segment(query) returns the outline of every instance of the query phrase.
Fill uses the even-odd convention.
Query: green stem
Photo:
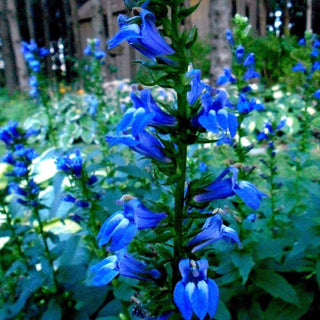
[[[54,260],[51,255],[48,244],[46,235],[45,234],[43,226],[39,212],[37,208],[34,208],[33,212],[36,219],[38,223],[41,237],[44,245],[45,254],[48,261],[52,269],[52,276],[54,284],[54,291],[57,292],[59,287],[58,282],[56,278],[56,275],[53,262]]]

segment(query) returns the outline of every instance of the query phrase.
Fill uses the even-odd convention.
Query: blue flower
[[[244,219],[251,222],[255,222],[257,218],[257,214],[253,213],[250,214]]]
[[[60,158],[56,159],[56,164],[58,169],[64,171],[64,172],[70,174],[68,173],[74,174],[76,178],[80,178],[81,177],[83,161],[83,157],[81,155],[80,151],[76,150],[75,153],[72,158],[68,155],[64,156]]]
[[[209,90],[212,88],[201,80],[201,71],[197,69],[191,69],[191,70],[187,72],[186,76],[190,78],[191,78],[191,83],[190,81],[191,89],[187,94],[187,99],[190,105],[193,105],[203,92],[205,90]]]
[[[234,44],[234,40],[233,36],[232,31],[228,29],[227,31],[226,29],[225,35],[226,39],[228,42],[230,46],[234,46],[235,42]]]
[[[206,164],[204,162],[200,162],[199,167],[199,171],[202,172],[206,172],[208,168]]]
[[[318,57],[319,53],[317,48],[313,48],[311,53],[310,54],[311,57]]]
[[[255,63],[255,57],[254,53],[249,53],[246,57],[243,63],[243,67],[244,66],[248,67],[254,65]]]
[[[219,297],[219,291],[218,287],[214,281],[207,277],[208,262],[205,258],[197,261],[186,259],[180,261],[179,268],[182,278],[176,285],[174,291],[174,301],[185,320],[191,320],[193,313],[201,320],[205,318],[208,313],[210,319],[214,317],[218,305]]]
[[[161,110],[155,101],[151,94],[151,91],[147,89],[143,89],[140,93],[140,98],[133,91],[130,96],[133,103],[133,107],[129,108],[124,115],[122,119],[119,123],[117,127],[117,133],[124,132],[131,126],[132,136],[135,137],[149,125],[154,126],[175,126],[177,122],[176,118]]]
[[[89,105],[88,112],[91,116],[95,116],[97,114],[98,110],[99,101],[95,95],[91,94],[90,95],[86,95],[86,97],[84,99],[85,102]]]
[[[99,246],[106,245],[111,240],[110,250],[115,251],[119,250],[127,246],[132,241],[138,230],[156,227],[163,219],[167,217],[167,213],[156,213],[145,207],[141,201],[129,195],[124,195],[120,201],[123,203],[123,211],[117,211],[107,219],[101,228],[97,238],[99,241]]]
[[[13,144],[22,137],[18,129],[18,123],[14,121],[9,121],[6,125],[0,128],[0,140],[2,140],[6,145],[8,147]]]
[[[223,85],[229,82],[234,83],[237,81],[235,77],[233,77],[231,73],[231,69],[229,68],[224,68],[224,74],[219,76],[216,83],[219,85]]]
[[[241,247],[241,243],[236,231],[231,228],[224,225],[220,215],[217,214],[207,219],[202,228],[202,231],[189,242],[188,245],[193,247],[192,252],[194,252],[204,247],[221,239],[225,240],[225,241],[233,243],[237,243],[239,247]]]
[[[301,38],[300,40],[299,38],[298,44],[302,46],[305,46],[306,45],[306,41],[305,38]]]
[[[280,120],[277,126],[276,126],[268,121],[265,122],[264,126],[264,130],[260,132],[257,136],[257,140],[261,141],[264,140],[269,140],[279,131],[286,125],[286,118],[285,118],[281,120]]]
[[[314,96],[315,98],[320,99],[320,89],[319,89],[315,91]]]
[[[92,284],[95,286],[103,286],[109,283],[118,275],[131,278],[142,280],[151,280],[159,277],[159,272],[155,269],[149,270],[144,262],[139,261],[132,256],[128,253],[124,251],[120,251],[115,255],[110,256],[93,266],[89,269],[95,274]]]
[[[237,104],[237,110],[241,113],[248,113],[254,110],[261,111],[265,109],[264,105],[260,103],[257,102],[256,99],[253,98],[249,101],[246,94],[245,93],[241,93],[239,97],[239,100]]]
[[[292,71],[295,72],[305,72],[306,70],[306,69],[302,63],[300,62],[298,62],[293,68],[292,66]]]
[[[193,199],[197,202],[205,202],[214,200],[218,199],[222,199],[230,197],[234,195],[238,195],[245,203],[247,205],[254,209],[258,209],[258,208],[263,197],[266,197],[267,195],[257,189],[254,185],[247,181],[237,181],[238,169],[234,167],[230,167],[223,171],[211,184],[204,188],[206,192],[196,195]],[[228,173],[232,173],[232,177],[224,178]]]
[[[171,162],[171,159],[167,157],[164,151],[164,146],[161,141],[151,134],[145,130],[141,130],[136,137],[130,135],[126,135],[118,137],[105,136],[107,137],[105,139],[111,146],[122,143],[128,146],[133,150],[145,156],[156,160],[162,162],[167,163]]]
[[[49,49],[45,48],[46,47],[41,47],[39,50],[39,55],[40,57],[44,57],[48,55],[50,53]]]
[[[40,62],[37,60],[30,60],[28,64],[30,68],[31,68],[33,72],[38,73],[40,70]]]
[[[104,51],[100,50],[95,50],[94,55],[97,60],[100,60],[106,56],[106,53]]]
[[[260,74],[255,70],[253,66],[249,66],[247,70],[243,77],[244,80],[247,81],[251,79],[258,78],[260,78]]]
[[[207,92],[203,94],[201,98],[202,106],[198,115],[192,119],[192,124],[196,127],[202,127],[207,130],[216,134],[223,132],[229,132],[232,138],[235,136],[238,124],[237,121],[236,116],[230,113],[228,113],[224,107],[231,105],[224,90],[218,90],[218,94],[216,96],[214,100],[211,95],[211,94]]]
[[[239,64],[242,62],[244,56],[245,50],[243,46],[242,45],[238,45],[235,51],[235,53],[236,59]]]
[[[132,23],[132,19],[128,18],[124,15],[119,15],[118,22],[120,30],[112,39],[107,42],[109,45],[109,50],[117,46],[126,39],[131,46],[132,46],[144,55],[152,60],[156,60],[156,57],[166,55],[170,55],[174,53],[174,51],[166,42],[157,29],[155,23],[155,17],[153,13],[145,9],[138,8],[140,17],[142,22],[141,26],[136,23]],[[136,17],[133,18],[136,20]]]
[[[312,66],[312,72],[318,70],[320,70],[320,61],[315,61]]]

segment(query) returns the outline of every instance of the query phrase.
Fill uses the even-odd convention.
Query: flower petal
[[[192,316],[192,310],[190,302],[186,294],[185,287],[181,280],[176,284],[173,295],[175,304],[176,304],[182,315],[185,320],[191,320]]]

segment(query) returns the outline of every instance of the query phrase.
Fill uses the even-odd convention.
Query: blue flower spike
[[[131,195],[123,195],[119,201],[119,204],[123,204],[123,211],[117,211],[107,219],[101,228],[97,238],[99,241],[99,247],[107,244],[111,241],[110,251],[116,251],[122,249],[129,245],[137,233],[138,230],[156,227],[163,219],[167,217],[167,213],[156,213],[148,209],[142,202]]]
[[[201,320],[205,318],[208,313],[210,319],[214,317],[217,309],[219,298],[219,291],[218,287],[214,281],[207,277],[208,262],[205,258],[197,261],[188,259],[180,260],[179,268],[182,278],[176,285],[174,291],[174,301],[185,320],[191,320],[193,313]]]
[[[131,255],[124,250],[122,250],[113,255],[108,257],[91,267],[91,271],[95,274],[92,284],[95,286],[103,286],[109,283],[118,275],[131,278],[148,281],[159,277],[160,275],[159,271],[155,269],[149,270],[146,264],[136,259]]]
[[[147,57],[153,60],[156,60],[156,57],[173,54],[175,51],[169,46],[161,35],[156,27],[155,22],[155,17],[153,13],[145,9],[141,8],[134,8],[134,13],[141,18],[141,25],[137,23],[132,22],[137,20],[135,16],[134,19],[128,17],[124,15],[119,15],[118,20],[120,31],[111,39],[107,42],[109,50],[117,46],[123,41],[127,40],[130,45]]]
[[[224,225],[221,217],[219,214],[215,214],[215,215],[207,219],[202,228],[202,231],[190,241],[188,245],[193,247],[192,252],[198,251],[204,247],[217,241],[222,239],[233,244],[237,243],[240,249],[242,247],[240,240],[235,230],[230,227]]]
[[[238,171],[237,167],[230,167],[225,170],[209,185],[205,188],[205,192],[197,195],[193,198],[197,202],[203,202],[212,201],[218,199],[224,199],[230,197],[234,195],[238,195],[243,201],[247,205],[255,210],[259,208],[262,198],[268,196],[262,192],[256,187],[248,181],[237,181]],[[232,177],[225,178],[228,173],[232,173]]]

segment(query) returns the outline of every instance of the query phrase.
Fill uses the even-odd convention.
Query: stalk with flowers
[[[241,248],[241,242],[235,230],[223,224],[223,220],[216,210],[211,214],[209,209],[219,209],[210,203],[215,200],[228,198],[237,195],[251,208],[257,209],[265,195],[249,182],[238,179],[239,169],[235,166],[227,168],[215,179],[208,175],[198,180],[190,181],[188,169],[188,152],[191,145],[216,142],[227,137],[234,137],[238,126],[235,114],[226,108],[228,99],[226,92],[211,87],[201,80],[201,72],[189,65],[187,52],[195,42],[197,33],[195,29],[181,30],[180,23],[198,7],[185,8],[182,1],[124,1],[132,13],[131,18],[121,14],[118,18],[120,30],[108,43],[110,49],[126,41],[148,59],[139,61],[143,70],[142,75],[139,80],[142,85],[151,86],[157,85],[175,90],[176,100],[171,104],[163,104],[153,98],[150,89],[143,87],[131,93],[132,106],[127,110],[117,126],[115,134],[105,136],[109,146],[124,144],[134,151],[151,160],[155,177],[160,180],[163,190],[163,198],[167,201],[148,204],[148,199],[137,199],[134,195],[124,194],[119,202],[123,207],[122,211],[117,211],[106,220],[98,234],[99,246],[107,246],[110,255],[90,269],[95,275],[92,283],[97,286],[107,285],[118,275],[141,280],[135,303],[140,307],[133,309],[137,316],[150,319],[184,319],[189,320],[194,316],[200,319],[213,318],[218,307],[219,291],[217,284],[213,279],[212,264],[201,250],[206,246],[221,239],[231,243],[237,243]]]

